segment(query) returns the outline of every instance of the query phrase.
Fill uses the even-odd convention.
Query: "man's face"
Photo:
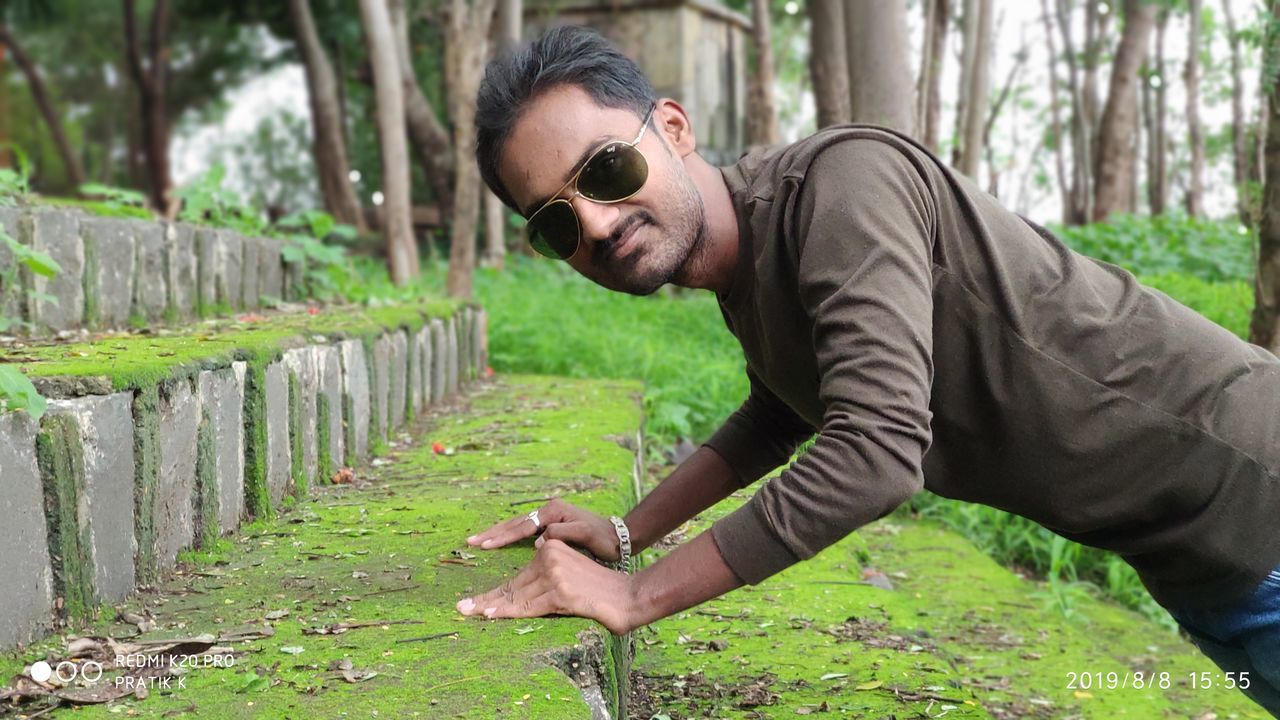
[[[608,204],[596,203],[578,195],[570,201],[580,224],[581,245],[568,263],[581,274],[607,289],[647,296],[666,283],[680,279],[684,267],[706,234],[705,210],[700,195],[679,156],[672,152],[664,136],[661,104],[652,117],[658,133],[651,126],[637,146],[648,163],[648,180],[637,194],[625,201]],[[574,85],[562,85],[543,92],[531,102],[517,122],[504,147],[498,174],[526,217],[561,187],[574,171],[582,154],[610,140],[633,141],[641,129],[641,119],[628,110],[600,107],[584,90]],[[622,255],[615,251],[622,241],[634,233]],[[574,193],[571,185],[558,197],[569,197]]]

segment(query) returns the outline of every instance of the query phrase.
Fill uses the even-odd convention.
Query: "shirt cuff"
[[[740,579],[749,584],[754,585],[796,563],[800,560],[780,539],[766,521],[754,497],[733,512],[715,522],[710,530],[726,563]]]

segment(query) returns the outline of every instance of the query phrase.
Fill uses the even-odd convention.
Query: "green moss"
[[[359,460],[357,447],[356,426],[353,420],[355,416],[354,398],[344,392],[343,399],[344,414],[343,419],[345,463],[347,467],[353,467],[359,464]]]
[[[269,518],[273,514],[266,474],[267,436],[265,385],[265,362],[248,363],[245,384],[245,405],[243,414],[245,426],[245,505],[247,513],[254,518]]]
[[[85,491],[85,472],[83,464],[83,449],[75,419],[66,415],[45,415],[36,439],[37,457],[42,479],[48,540],[53,569],[54,595],[62,599],[62,614],[69,619],[81,619],[91,615],[95,607],[92,548],[88,518],[79,514]]]
[[[301,399],[300,384],[296,372],[289,370],[288,375],[288,424],[291,454],[291,474],[294,485],[294,494],[298,497],[305,497],[307,492],[307,481],[303,447],[303,430],[301,420]]]
[[[556,491],[583,507],[606,513],[622,511],[633,457],[610,436],[634,431],[641,421],[640,409],[631,399],[637,384],[505,376],[501,384],[467,398],[471,405],[467,415],[438,416],[418,434],[422,445],[399,448],[391,463],[371,470],[376,482],[366,487],[322,486],[288,518],[247,524],[227,555],[183,553],[182,560],[220,563],[172,578],[147,599],[160,627],[144,639],[225,631],[270,621],[275,630],[273,637],[234,644],[239,654],[230,669],[200,668],[186,674],[186,689],[160,690],[141,702],[132,697],[75,710],[88,718],[173,716],[194,705],[200,713],[229,718],[360,717],[483,718],[589,719],[592,715],[572,681],[543,657],[549,651],[573,646],[582,632],[600,633],[595,623],[578,618],[490,621],[456,615],[455,600],[496,586],[530,559],[534,550],[528,540],[454,564],[466,535],[529,507],[510,504]],[[20,655],[0,655],[0,676],[49,651],[63,652],[62,641],[52,638]],[[304,634],[308,628],[349,621],[395,623],[327,635]],[[348,683],[328,667],[342,660],[377,675],[364,682]],[[131,634],[128,628],[106,622],[74,630],[81,634]],[[450,456],[432,454],[429,443],[437,440],[459,450]],[[269,681],[265,691],[245,691],[251,673]],[[286,618],[265,621],[267,612],[289,610]],[[296,656],[280,651],[289,645],[304,649]],[[126,609],[137,609],[142,601],[132,599]]]
[[[159,426],[159,385],[152,385],[140,389],[133,397],[135,485],[135,540],[137,545],[136,576],[140,584],[151,584],[157,577],[155,546],[154,508],[159,479],[160,460]]]
[[[82,276],[82,285],[84,300],[84,318],[85,326],[91,329],[98,329],[101,325],[101,310],[97,284],[95,280],[99,273],[99,266],[100,262],[96,239],[91,237],[85,237],[83,241],[84,261]]]
[[[212,546],[219,536],[218,500],[219,494],[214,426],[215,421],[210,408],[206,405],[202,409],[202,417],[197,431],[196,490],[195,533],[196,547],[207,548]]]
[[[321,391],[317,396],[317,482],[322,485],[328,483],[334,472],[331,450],[331,425],[332,421],[328,395]]]

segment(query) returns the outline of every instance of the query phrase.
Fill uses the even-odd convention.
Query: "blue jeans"
[[[1252,593],[1239,600],[1206,609],[1171,609],[1170,613],[1187,632],[1196,646],[1225,672],[1236,673],[1237,678],[1248,672],[1249,687],[1241,691],[1280,719],[1280,567],[1276,567]]]

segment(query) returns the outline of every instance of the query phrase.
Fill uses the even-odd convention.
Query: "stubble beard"
[[[653,231],[645,240],[645,244],[624,258],[614,261],[605,256],[609,282],[597,282],[613,290],[640,296],[651,295],[667,283],[683,284],[705,261],[707,227],[705,206],[700,195],[686,173],[681,184],[677,201],[671,204],[672,216],[680,222],[668,232],[646,211],[637,211],[639,222],[648,224]]]

